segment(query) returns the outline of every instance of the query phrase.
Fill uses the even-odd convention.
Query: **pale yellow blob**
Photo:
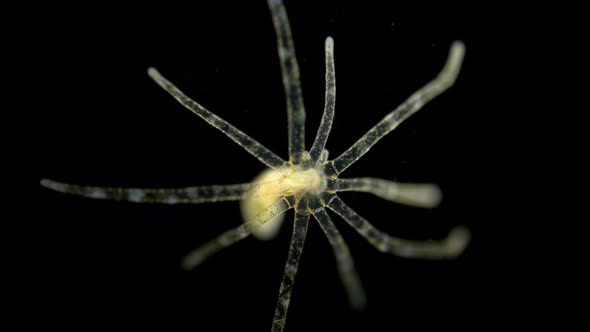
[[[266,208],[284,197],[292,195],[302,195],[306,193],[318,193],[325,189],[326,181],[318,170],[312,168],[304,170],[299,170],[289,167],[277,170],[268,169],[264,171],[253,180],[255,185],[241,202],[241,209],[244,220],[247,222],[255,220],[257,215]],[[251,233],[257,238],[263,240],[268,240],[273,238],[277,235],[284,218],[284,214],[280,214],[260,226],[253,228]]]

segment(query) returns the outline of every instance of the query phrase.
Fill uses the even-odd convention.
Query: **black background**
[[[241,221],[237,202],[184,206],[159,206],[92,200],[59,194],[37,187],[41,178],[101,186],[167,187],[246,182],[263,169],[257,160],[174,101],[147,76],[146,69],[153,66],[195,100],[286,158],[286,115],[272,22],[264,1],[200,1],[189,4],[165,4],[130,7],[103,4],[26,6],[8,8],[3,12],[2,136],[5,194],[0,235],[2,325],[53,328],[70,331],[159,329],[164,331],[269,330],[292,227],[288,222],[277,239],[266,243],[248,239],[224,251],[193,272],[183,272],[178,265],[184,253]],[[337,87],[336,116],[328,147],[334,158],[397,105],[439,72],[453,39],[464,40],[467,50],[464,67],[455,86],[404,123],[345,173],[343,177],[375,176],[401,181],[439,183],[445,198],[439,209],[424,210],[396,205],[365,194],[346,193],[340,196],[352,207],[387,233],[414,239],[441,238],[456,224],[469,226],[474,236],[464,255],[454,261],[415,261],[379,254],[337,217],[333,218],[351,248],[369,300],[366,312],[354,313],[347,304],[328,243],[315,223],[310,228],[287,320],[287,331],[439,329],[479,330],[515,327],[571,328],[582,323],[588,294],[588,233],[586,168],[588,113],[585,99],[588,85],[583,11],[562,2],[550,6],[491,2],[406,5],[395,1],[343,3],[336,1],[286,1],[299,61],[307,113],[307,143],[311,143],[323,109],[324,79],[323,39],[330,34],[335,40]]]

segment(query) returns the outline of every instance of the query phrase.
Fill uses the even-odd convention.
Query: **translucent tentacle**
[[[286,98],[288,119],[289,155],[291,159],[294,163],[299,163],[301,156],[305,149],[305,112],[303,99],[301,89],[299,68],[297,63],[290,26],[285,8],[281,0],[267,0],[271,13],[273,22],[277,37],[277,45],[281,68],[284,89]]]
[[[212,113],[196,102],[191,99],[165,78],[154,68],[148,68],[148,75],[159,85],[176,99],[181,104],[203,119],[208,123],[222,132],[267,166],[274,169],[279,168],[285,164],[284,160],[258,142],[218,116]]]
[[[207,242],[184,257],[181,263],[182,269],[189,270],[195,268],[203,262],[209,257],[214,254],[249,236],[251,233],[251,229],[247,224],[243,224],[235,228],[226,231],[214,239]]]
[[[453,258],[461,254],[467,245],[470,239],[470,233],[465,227],[459,226],[454,228],[445,239],[436,241],[415,241],[402,239],[390,236],[377,229],[365,219],[359,215],[344,203],[340,198],[336,197],[331,202],[328,207],[338,214],[371,244],[381,252],[393,254],[404,257],[431,259],[446,259]]]
[[[287,312],[290,302],[291,295],[295,277],[302,252],[307,232],[309,220],[310,216],[296,213],[295,218],[292,237],[288,256],[282,280],[279,291],[279,297],[273,320],[271,332],[279,332],[283,331],[285,325]]]
[[[420,89],[412,94],[407,100],[386,116],[348,149],[333,161],[335,170],[340,173],[350,166],[363,155],[382,138],[398,126],[402,122],[417,111],[424,105],[453,85],[460,70],[465,51],[464,44],[459,41],[455,41],[452,45],[449,52],[449,56],[445,65],[437,77]]]
[[[104,199],[142,203],[178,204],[181,203],[200,203],[237,200],[243,199],[247,195],[255,195],[260,184],[254,183],[223,185],[215,185],[191,187],[179,188],[161,188],[157,189],[149,188],[130,188],[108,187],[84,186],[64,183],[47,179],[43,179],[40,184],[45,187],[59,192],[81,196],[96,199]]]
[[[442,198],[442,193],[440,189],[436,184],[428,183],[400,183],[378,178],[355,178],[351,179],[336,179],[336,191],[348,191],[367,192],[375,195],[383,199],[407,205],[428,208],[432,208],[438,205]]]
[[[324,208],[314,211],[314,216],[318,221],[321,227],[328,239],[332,247],[335,256],[340,277],[345,287],[348,297],[348,299],[354,309],[359,310],[364,309],[366,302],[366,296],[361,282],[359,278],[349,249],[344,240]]]
[[[197,248],[185,256],[181,264],[184,269],[192,269],[199,265],[209,257],[223,249],[226,248],[250,235],[253,228],[257,227],[265,223],[275,217],[291,208],[287,201],[284,199],[279,199],[261,212],[254,218],[235,228],[227,231],[210,241]]]
[[[314,162],[318,160],[321,154],[324,149],[330,133],[335,110],[336,88],[335,74],[334,53],[334,42],[332,37],[327,37],[325,43],[326,86],[324,111],[320,125],[314,142],[310,151],[310,156]]]

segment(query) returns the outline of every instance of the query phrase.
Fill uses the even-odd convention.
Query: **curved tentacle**
[[[391,236],[377,229],[370,223],[345,204],[340,198],[336,197],[331,202],[328,207],[338,214],[362,236],[372,245],[381,252],[393,254],[402,257],[407,257],[429,259],[446,259],[455,258],[463,252],[467,245],[470,239],[470,233],[465,227],[459,226],[454,228],[445,239],[438,241],[416,241],[403,239]]]

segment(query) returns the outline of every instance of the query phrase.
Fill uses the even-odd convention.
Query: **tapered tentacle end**
[[[458,226],[451,230],[451,231],[445,239],[443,243],[446,250],[447,256],[449,258],[453,258],[461,255],[466,248],[470,241],[471,237],[471,233],[467,227],[463,226]]]
[[[163,88],[168,91],[168,88],[165,83],[166,81],[165,79],[156,68],[152,67],[150,67],[147,69],[147,73],[150,77],[152,79],[159,85]]]
[[[334,41],[332,37],[331,36],[327,36],[325,40],[325,47],[326,53],[333,53],[334,47]]]
[[[48,179],[43,179],[40,181],[40,185],[43,187],[60,192],[64,192],[65,190],[65,184]]]
[[[464,56],[465,52],[465,45],[462,41],[458,40],[457,40],[452,43],[450,51],[450,58],[453,59],[458,59],[460,63],[461,62]]]
[[[429,183],[422,184],[412,183],[396,183],[395,186],[391,186],[386,193],[390,194],[390,200],[399,202],[407,205],[425,208],[433,208],[438,206],[442,199],[442,191],[438,185]]]
[[[182,103],[182,101],[178,98],[182,96],[188,98],[181,92],[171,83],[167,79],[163,77],[157,69],[153,67],[148,67],[147,72],[151,79],[155,81],[158,85],[169,93],[173,95],[177,100]],[[191,109],[191,111],[195,111]]]
[[[463,61],[465,53],[465,44],[461,41],[454,41],[451,46],[446,64],[440,74],[440,76],[443,80],[447,81],[449,86],[454,83],[460,71]]]
[[[181,267],[185,270],[191,270],[203,263],[207,259],[221,250],[226,248],[247,237],[251,234],[249,226],[241,225],[238,227],[227,231],[210,241],[192,251],[183,258],[181,262]]]
[[[230,237],[228,236],[230,232],[236,232],[236,229],[227,232],[212,240],[200,247],[194,250],[183,257],[180,263],[181,268],[185,271],[189,271],[194,269],[199,266],[214,254],[223,249],[230,246],[234,243],[246,237],[248,235]]]
[[[154,79],[156,77],[160,76],[160,75],[156,68],[153,67],[149,67],[147,70],[148,75],[152,78]]]
[[[338,191],[350,191],[369,192],[383,199],[402,204],[425,208],[433,208],[439,205],[442,199],[442,191],[438,185],[430,183],[402,183],[376,178],[358,178],[356,179],[339,179],[337,183]]]
[[[207,257],[207,256],[202,253],[204,252],[198,251],[194,251],[196,252],[192,252],[184,257],[181,261],[181,268],[186,271],[190,271],[198,266],[203,262],[204,262]]]

